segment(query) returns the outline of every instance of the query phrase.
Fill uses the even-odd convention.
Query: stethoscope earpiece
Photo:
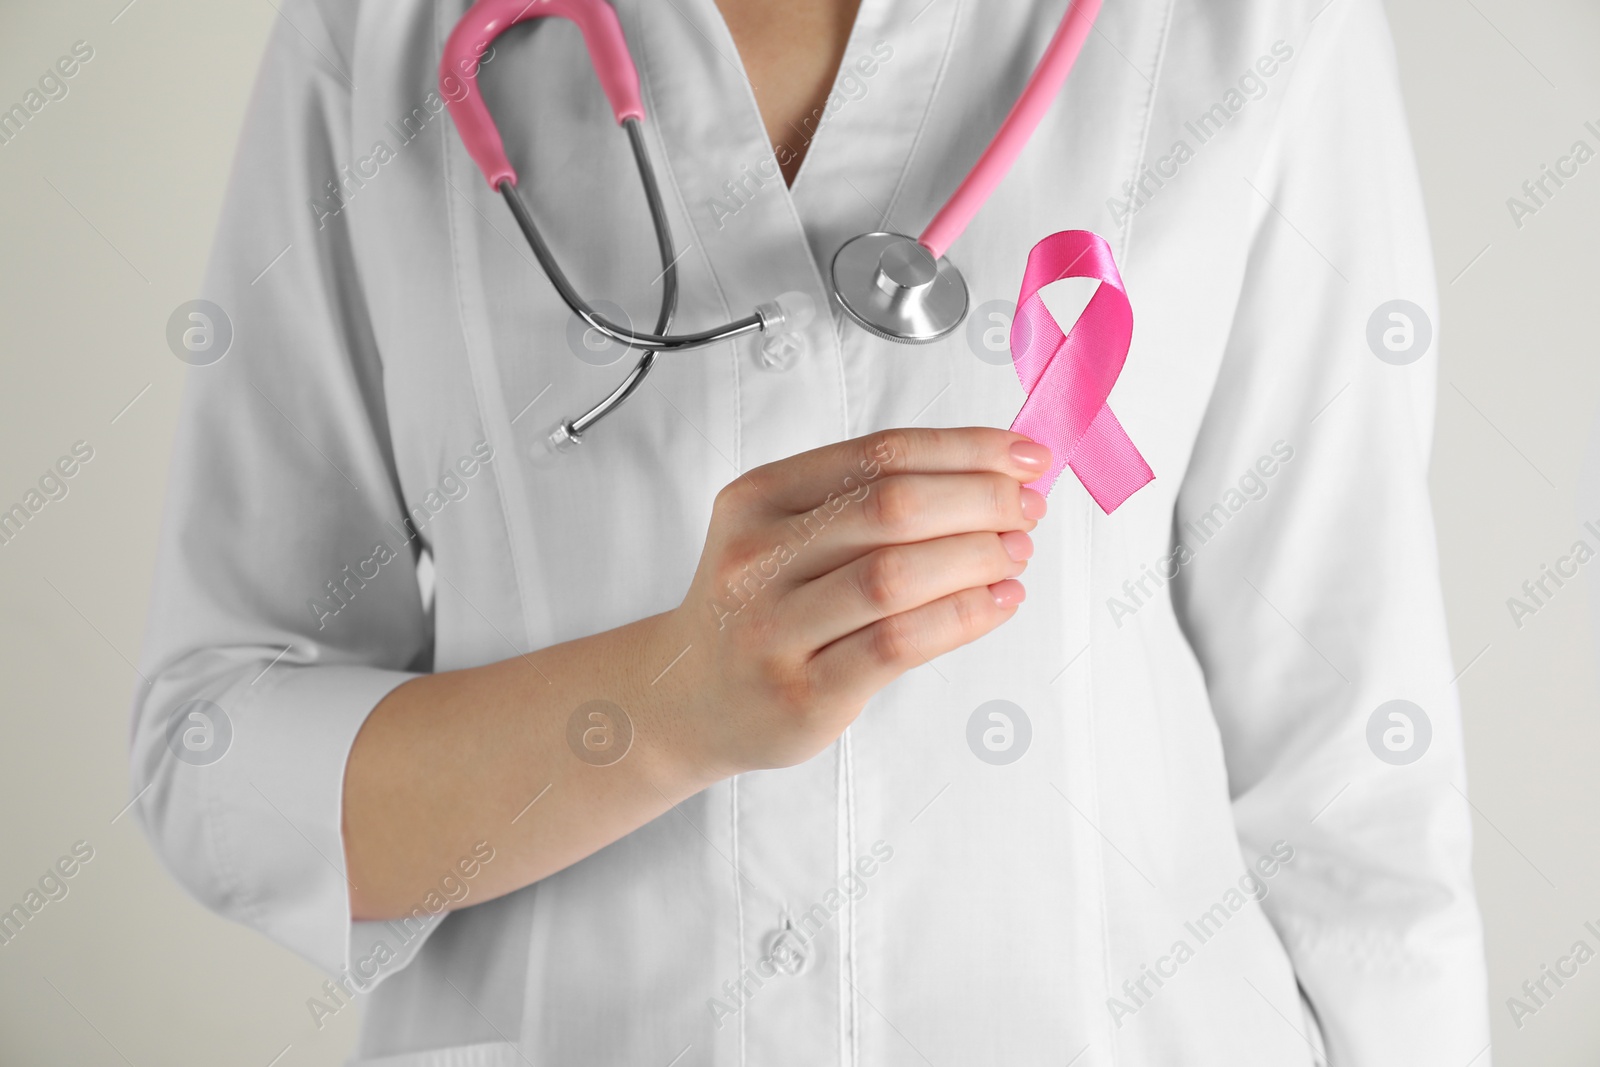
[[[798,291],[787,291],[771,302],[758,305],[757,312],[763,317],[763,328],[761,340],[756,350],[756,357],[767,370],[787,371],[803,359],[810,350],[807,328],[815,318],[815,302],[808,294]]]

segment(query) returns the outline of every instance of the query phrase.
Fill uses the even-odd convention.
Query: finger
[[[878,620],[826,646],[813,657],[810,666],[813,690],[863,702],[908,670],[989,633],[1014,615],[1023,598],[1022,584],[1012,578],[990,587],[964,590],[903,613]]]
[[[998,534],[990,532],[965,533],[912,544],[881,547],[785,595],[778,609],[791,633],[808,649],[819,649],[878,620],[895,616],[969,588],[984,587],[1021,574],[1033,550],[1032,540],[1020,530]]]
[[[972,532],[1031,531],[1047,510],[1043,496],[1003,474],[990,472],[955,474],[904,474],[888,476],[866,487],[855,497],[845,497],[837,508],[825,505],[775,524],[770,537],[788,545],[793,557],[784,569],[790,582],[810,581],[886,545],[901,545]]]
[[[886,430],[813,450],[750,470],[735,483],[780,514],[806,512],[836,496],[846,496],[888,474],[920,473],[987,472],[1001,473],[1023,483],[1036,479],[1051,466],[1049,450],[1020,434],[990,426],[947,429],[907,428]]]

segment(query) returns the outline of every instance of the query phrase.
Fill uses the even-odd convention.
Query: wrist
[[[632,691],[628,709],[635,731],[634,744],[649,780],[675,803],[737,773],[737,768],[722,767],[713,755],[707,722],[701,711],[711,690],[702,676],[700,661],[706,650],[699,648],[680,608],[644,619],[631,627]]]

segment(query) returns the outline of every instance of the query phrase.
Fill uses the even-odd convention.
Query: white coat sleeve
[[[1484,954],[1470,867],[1471,819],[1427,484],[1436,388],[1436,348],[1409,366],[1384,362],[1368,347],[1368,320],[1381,303],[1411,300],[1436,324],[1436,293],[1425,216],[1386,22],[1378,0],[1337,0],[1311,29],[1270,150],[1240,189],[1259,217],[1223,365],[1178,500],[1174,537],[1194,550],[1174,581],[1175,610],[1202,666],[1223,741],[1238,831],[1247,864],[1285,840],[1296,850],[1263,903],[1325,1033],[1333,1067],[1487,1065],[1488,1032]],[[1432,733],[1415,721],[1409,752],[1369,743],[1369,719],[1390,700],[1409,700],[1422,709]],[[1224,529],[1194,521],[1219,507],[1232,513]],[[1393,746],[1405,749],[1405,728],[1383,716]]]
[[[290,2],[272,37],[251,99],[202,294],[231,321],[232,343],[220,360],[187,371],[132,726],[132,788],[146,791],[134,806],[161,858],[183,887],[220,915],[256,928],[331,974],[345,970],[382,924],[352,923],[341,831],[342,784],[347,755],[368,713],[391,689],[429,666],[432,642],[403,518],[383,399],[383,376],[344,219],[321,226],[310,202],[321,199],[343,160],[351,93],[333,43],[312,4]],[[192,343],[204,347],[206,323],[196,318]],[[418,936],[389,971],[403,964],[422,942]],[[222,319],[212,315],[213,342],[220,346]]]

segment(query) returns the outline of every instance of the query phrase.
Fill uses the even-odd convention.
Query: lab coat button
[[[778,969],[792,976],[801,976],[811,969],[813,954],[807,944],[789,921],[785,920],[783,926],[768,936],[766,943],[766,955]]]

